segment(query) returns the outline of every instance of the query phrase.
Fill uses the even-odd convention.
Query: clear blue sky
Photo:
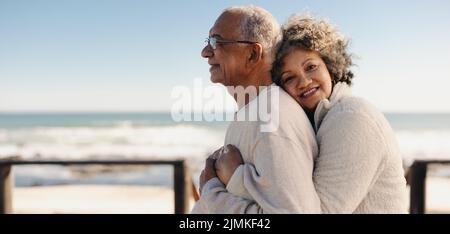
[[[290,14],[305,10],[329,19],[340,27],[342,32],[352,39],[351,51],[358,56],[354,89],[354,93],[370,100],[383,111],[411,112],[450,112],[450,1],[243,1],[200,1],[72,0],[36,1],[0,0],[0,111],[170,111],[172,101],[169,94],[175,85],[185,85],[192,87],[194,78],[202,78],[205,84],[209,83],[209,67],[200,54],[210,27],[224,8],[235,5],[252,4],[263,7],[273,13],[281,24]]]

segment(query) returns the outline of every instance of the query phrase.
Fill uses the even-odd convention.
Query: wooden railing
[[[174,173],[173,177],[174,181],[174,213],[179,214],[188,213],[190,208],[189,203],[192,193],[195,192],[187,163],[185,160],[174,160],[170,161],[154,160],[101,160],[73,161],[55,160],[51,161],[29,160],[21,160],[12,158],[0,160],[0,214],[13,213],[13,209],[12,204],[14,183],[13,178],[13,171],[12,173],[13,166],[26,165],[60,165],[64,166],[73,165],[170,165],[174,167]]]
[[[174,167],[174,192],[175,214],[189,213],[189,202],[192,195],[197,201],[198,195],[192,182],[188,166],[185,160],[162,161],[154,160],[134,160],[114,161],[110,160],[76,161],[46,161],[6,159],[7,160],[0,160],[0,214],[13,213],[12,202],[12,193],[14,186],[13,175],[12,170],[13,166],[24,165],[60,165],[64,166],[71,165],[170,165]],[[409,169],[407,177],[410,187],[410,214],[423,214],[426,210],[426,185],[427,167],[432,164],[450,164],[450,160],[416,160]]]
[[[426,183],[427,169],[429,165],[434,164],[450,164],[450,160],[416,160],[409,169],[407,178],[410,185],[410,214],[424,214],[426,210]]]

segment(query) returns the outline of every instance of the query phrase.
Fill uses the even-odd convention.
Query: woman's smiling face
[[[320,56],[318,52],[299,48],[293,48],[283,59],[283,65],[281,69],[281,82],[282,86],[301,106],[305,111],[314,112],[319,102],[323,99],[327,99],[330,97],[332,90],[332,79],[326,65]]]

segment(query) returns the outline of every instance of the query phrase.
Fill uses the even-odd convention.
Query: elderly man
[[[257,92],[255,97],[249,97],[239,100],[237,93],[232,94],[238,103],[239,109],[236,120],[231,123],[227,130],[224,146],[235,145],[241,152],[244,164],[238,161],[220,160],[222,150],[218,150],[206,160],[206,165],[200,177],[200,188],[201,196],[191,213],[320,213],[320,201],[314,187],[312,177],[314,160],[318,153],[318,149],[313,129],[301,107],[285,92],[272,84],[270,71],[277,47],[281,40],[281,29],[273,16],[262,8],[250,6],[228,8],[217,19],[209,34],[208,43],[202,51],[202,57],[207,58],[210,65],[211,81],[233,88],[240,86],[246,89],[256,87]],[[268,123],[260,118],[253,120],[238,118],[258,109],[258,102],[266,99],[277,95],[275,106],[271,106],[272,116],[277,115],[275,128],[269,131],[263,131],[263,126]],[[216,172],[225,167],[236,168],[226,187],[217,177]]]

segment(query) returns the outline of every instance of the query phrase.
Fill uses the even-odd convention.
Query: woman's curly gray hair
[[[333,25],[326,21],[321,19],[316,21],[312,16],[305,14],[292,15],[282,27],[283,33],[283,40],[277,53],[275,62],[272,69],[272,76],[275,83],[281,86],[281,69],[283,65],[283,58],[294,48],[300,48],[308,50],[313,50],[318,52],[325,63],[333,81],[333,85],[338,82],[344,82],[351,86],[352,79],[354,75],[350,69],[353,64],[352,61],[352,56],[347,52],[347,48],[349,41],[343,37]]]

